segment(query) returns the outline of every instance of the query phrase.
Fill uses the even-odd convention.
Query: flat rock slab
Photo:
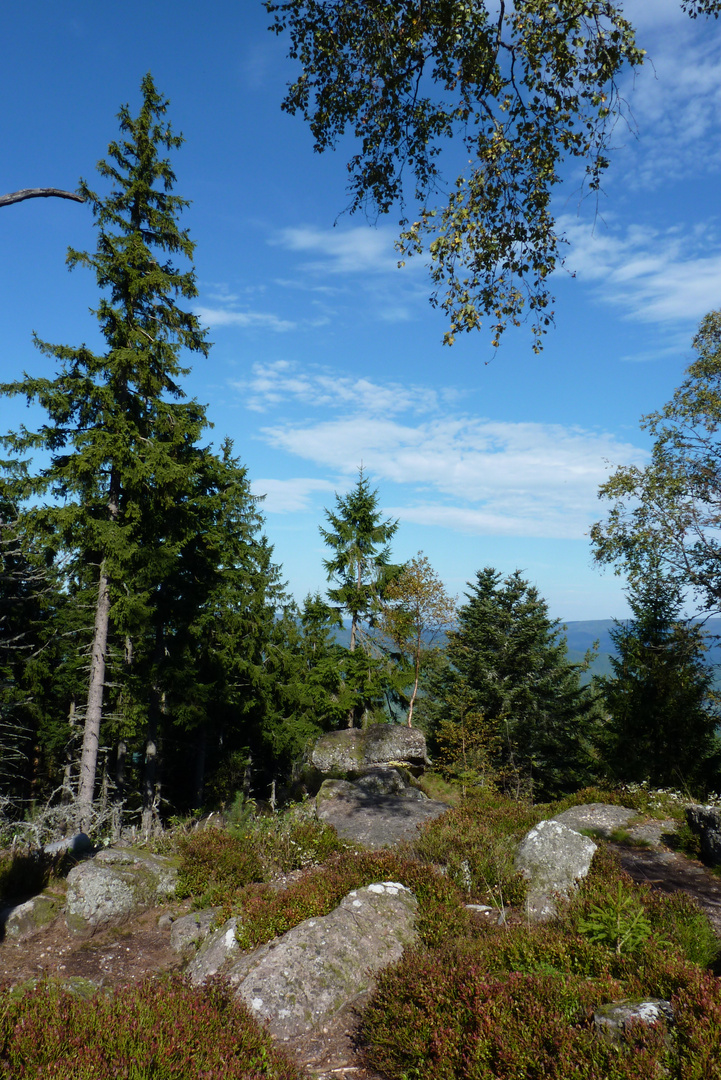
[[[329,789],[325,784],[318,796],[317,805],[317,816],[334,827],[341,838],[374,850],[415,838],[418,827],[448,811],[447,804],[428,799],[419,800],[405,796],[379,795],[365,795],[354,790],[355,785],[345,784],[340,786]]]
[[[384,882],[351,891],[336,909],[327,916],[306,920],[281,937],[243,956],[226,973],[236,993],[276,1038],[286,1040],[295,1038],[330,1020],[342,1009],[372,987],[378,972],[401,957],[404,948],[416,940],[415,921],[417,903],[411,892],[400,883]]]
[[[610,837],[614,830],[627,827],[629,822],[638,816],[637,811],[617,805],[598,803],[591,803],[572,807],[554,816],[551,820],[559,822],[574,830],[584,829],[597,831],[601,836]]]
[[[376,724],[364,729],[347,729],[326,734],[317,741],[310,754],[310,764],[322,773],[327,774],[355,773],[363,770],[369,766],[398,763],[421,767],[427,765],[428,761],[425,737],[421,731],[398,724]]]

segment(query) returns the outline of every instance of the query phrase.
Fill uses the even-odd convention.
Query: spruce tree
[[[49,455],[49,463],[28,476],[24,494],[34,501],[25,516],[25,527],[95,577],[96,601],[78,795],[82,826],[87,826],[93,799],[110,629],[131,640],[146,628],[164,566],[162,543],[143,544],[149,516],[172,515],[176,488],[183,488],[199,450],[196,443],[207,422],[201,405],[184,399],[178,380],[189,370],[181,365],[181,350],[206,354],[209,347],[196,317],[177,303],[197,295],[193,270],[176,268],[174,257],[192,258],[194,245],[177,220],[187,202],[172,193],[175,177],[165,152],[178,148],[183,141],[165,120],[168,103],[157,93],[150,73],[141,83],[142,105],[136,118],[125,105],[119,113],[121,138],[109,145],[107,159],[98,162],[98,172],[112,186],[109,194],[99,195],[81,180],[79,191],[93,212],[98,240],[94,252],[68,251],[69,267],[83,266],[93,270],[102,296],[95,312],[107,349],[99,355],[86,346],[53,345],[37,340],[38,347],[58,363],[55,378],[26,377],[0,387],[0,393],[22,395],[46,409],[47,422],[35,433],[23,428],[5,441],[16,455],[36,451]]]
[[[610,658],[614,676],[603,679],[601,685],[610,716],[605,729],[605,753],[609,768],[616,780],[703,789],[719,765],[719,745],[715,734],[720,718],[713,687],[713,671],[704,659],[707,647],[701,625],[682,620],[682,600],[678,586],[652,566],[644,581],[639,579],[627,595],[634,618],[624,623],[617,621],[611,635],[617,653]]]
[[[467,598],[468,602],[459,609],[457,629],[450,633],[447,650],[451,663],[471,692],[474,709],[497,735],[499,752],[495,762],[512,787],[529,786],[535,795],[550,796],[577,786],[590,778],[594,763],[593,739],[600,716],[598,704],[592,691],[581,685],[581,667],[568,662],[566,641],[557,622],[549,617],[547,603],[518,570],[502,581],[500,573],[490,567],[478,572]]]
[[[347,726],[351,727],[367,713],[382,704],[385,680],[377,662],[381,659],[377,644],[368,637],[367,630],[373,627],[379,612],[384,590],[402,568],[391,563],[390,543],[398,528],[398,521],[383,519],[378,506],[378,491],[372,489],[361,465],[356,487],[346,497],[336,496],[336,509],[324,511],[330,528],[320,527],[321,536],[332,552],[332,557],[323,561],[328,581],[336,583],[328,591],[328,597],[340,610],[349,613],[351,621],[349,651],[351,655],[346,658],[345,687],[351,691],[354,701],[347,714]],[[354,656],[359,641],[363,647],[363,656]]]

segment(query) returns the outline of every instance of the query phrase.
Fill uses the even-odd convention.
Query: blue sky
[[[195,364],[186,390],[207,404],[215,441],[230,434],[264,504],[268,535],[295,596],[325,586],[319,530],[325,508],[354,485],[361,460],[379,491],[383,513],[400,520],[393,553],[401,561],[422,549],[454,594],[486,564],[508,573],[519,567],[548,600],[552,616],[567,620],[624,617],[623,581],[593,566],[587,529],[604,512],[596,493],[610,465],[645,462],[650,447],[638,419],[668,400],[692,357],[690,342],[700,317],[720,303],[721,261],[718,178],[721,161],[721,23],[682,16],[679,0],[628,0],[626,7],[650,60],[622,85],[635,125],[619,124],[601,201],[581,200],[573,178],[556,199],[569,241],[566,269],[555,275],[556,321],[540,357],[533,355],[528,327],[508,334],[495,355],[484,332],[443,347],[444,315],[428,306],[429,285],[422,258],[397,269],[395,217],[372,224],[346,214],[344,153],[316,155],[304,123],[281,112],[279,101],[296,68],[285,58],[286,42],[267,32],[268,17],[257,0],[219,0],[203,7],[186,1],[26,3],[7,10],[3,27],[0,193],[37,185],[75,188],[80,175],[95,185],[95,164],[116,134],[119,104],[138,105],[140,80],[148,69],[171,103],[170,117],[187,142],[175,157],[176,192],[193,201],[183,219],[197,245],[198,313],[210,330],[211,356]],[[54,200],[33,200],[0,210],[0,241],[5,255],[0,293],[0,377],[7,379],[53,370],[32,344],[32,331],[49,342],[99,345],[91,308],[98,297],[91,273],[64,268],[66,248],[93,249],[92,216],[83,206]],[[21,402],[0,399],[0,429],[33,420]]]

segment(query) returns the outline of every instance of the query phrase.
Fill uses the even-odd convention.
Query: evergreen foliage
[[[530,784],[534,793],[546,797],[582,784],[594,769],[593,741],[599,717],[598,704],[591,690],[581,685],[579,666],[567,662],[565,641],[556,622],[549,618],[547,604],[517,570],[503,581],[499,572],[487,567],[478,574],[459,613],[457,629],[450,633],[446,652],[454,671],[446,674],[446,682],[457,684],[459,680],[472,692],[472,704],[464,696],[463,710],[481,714],[498,746],[496,762],[502,781],[519,789]],[[461,687],[455,685],[456,698]]]
[[[390,542],[398,529],[398,521],[383,520],[378,505],[378,490],[372,490],[361,466],[356,487],[345,497],[336,495],[336,509],[324,511],[330,528],[320,527],[321,536],[332,552],[332,557],[323,561],[328,580],[336,584],[328,590],[328,598],[351,617],[350,646],[344,661],[344,692],[351,696],[346,723],[350,728],[361,722],[364,716],[382,707],[391,684],[390,669],[378,640],[371,637],[368,632],[377,622],[385,590],[402,568],[392,564]],[[362,647],[356,656],[356,647],[360,643]]]
[[[208,353],[205,331],[186,304],[197,294],[193,267],[178,268],[175,261],[192,259],[194,245],[177,221],[187,202],[173,193],[175,177],[167,154],[183,143],[166,120],[167,105],[148,74],[141,83],[142,106],[135,117],[125,105],[119,115],[121,135],[97,167],[111,191],[102,196],[81,181],[80,190],[96,221],[97,241],[94,252],[69,251],[68,263],[93,270],[101,294],[95,313],[107,348],[100,354],[82,346],[36,344],[58,364],[54,378],[31,377],[0,386],[0,392],[42,405],[48,419],[36,432],[22,428],[4,439],[18,463],[12,473],[13,496],[26,502],[18,524],[27,545],[40,551],[63,585],[53,618],[56,637],[72,641],[74,664],[66,664],[68,677],[55,679],[55,692],[64,696],[62,722],[45,741],[57,760],[73,704],[84,729],[78,800],[86,817],[95,792],[98,755],[116,746],[116,788],[135,810],[142,803],[146,827],[158,815],[161,798],[169,797],[182,808],[202,799],[206,770],[240,749],[262,759],[284,720],[269,658],[279,642],[275,609],[286,601],[247,475],[227,442],[218,455],[200,443],[207,426],[204,408],[182,392],[183,355]],[[84,707],[72,682],[83,667],[87,702]],[[26,455],[41,454],[39,469]]]
[[[681,619],[682,601],[677,587],[651,567],[644,581],[636,584],[627,595],[634,618],[625,623],[618,622],[610,633],[617,653],[611,657],[613,676],[600,681],[610,717],[604,729],[604,758],[617,780],[638,782],[647,780],[656,786],[703,787],[718,766],[718,745],[714,734],[720,718],[712,689],[713,674],[704,661],[705,647],[702,626]]]

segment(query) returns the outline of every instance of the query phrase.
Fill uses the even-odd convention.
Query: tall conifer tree
[[[402,569],[391,563],[390,543],[398,528],[398,521],[383,519],[378,506],[378,490],[373,490],[361,466],[356,487],[344,497],[336,495],[336,509],[324,511],[330,528],[320,527],[321,536],[332,552],[331,558],[324,560],[327,579],[335,585],[327,591],[329,600],[351,616],[349,655],[346,659],[346,688],[351,690],[354,701],[347,713],[347,726],[351,727],[371,708],[383,701],[384,679],[377,664],[377,650],[374,643],[363,632],[363,622],[372,627],[380,611],[380,603],[385,587]],[[360,656],[355,655],[359,640],[365,648]]]
[[[682,602],[678,586],[659,572],[658,565],[651,564],[645,580],[640,580],[629,589],[628,600],[634,617],[626,623],[617,622],[611,633],[616,652],[611,658],[613,677],[602,679],[602,688],[610,716],[605,732],[605,749],[609,767],[616,778],[625,781],[651,780],[652,784],[705,787],[719,763],[719,744],[715,734],[720,718],[713,686],[713,673],[705,658],[706,647],[702,627],[681,618]]]
[[[49,420],[36,433],[22,429],[5,441],[15,453],[49,452],[50,463],[28,478],[24,493],[37,500],[25,523],[50,544],[63,548],[94,574],[97,592],[78,796],[83,826],[88,823],[93,798],[110,627],[130,639],[147,625],[155,591],[165,569],[161,542],[149,546],[141,542],[151,514],[163,537],[158,517],[172,512],[177,486],[182,489],[201,452],[196,443],[206,424],[203,407],[185,399],[178,381],[187,371],[179,361],[182,349],[206,355],[209,345],[195,316],[175,303],[197,295],[193,270],[176,268],[174,257],[192,258],[194,245],[177,220],[187,202],[172,193],[175,177],[165,152],[177,149],[183,141],[164,119],[168,103],[157,92],[150,73],[141,83],[142,106],[136,118],[125,105],[119,113],[121,138],[109,145],[107,159],[98,162],[98,173],[112,184],[110,194],[101,197],[82,181],[78,190],[94,212],[98,240],[94,253],[69,250],[68,264],[93,269],[102,295],[95,313],[108,348],[100,356],[87,348],[36,342],[39,348],[59,363],[54,379],[30,377],[0,387],[0,392],[24,396],[45,408]]]
[[[447,653],[460,679],[471,689],[474,706],[498,736],[498,765],[516,782],[520,777],[532,782],[534,793],[549,796],[577,786],[591,778],[594,763],[593,742],[600,715],[596,696],[580,682],[580,666],[568,662],[566,641],[557,622],[549,617],[547,603],[518,570],[504,579],[491,567],[478,572],[467,596],[468,603],[459,608],[457,629],[449,634]]]

